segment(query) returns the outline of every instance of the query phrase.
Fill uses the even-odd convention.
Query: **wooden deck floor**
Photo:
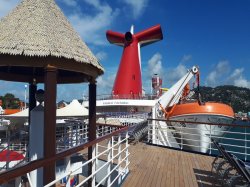
[[[180,187],[185,186],[189,187],[204,186],[213,186],[213,179],[211,173],[211,164],[214,158],[213,157],[169,149],[155,146],[147,145],[143,143],[139,143],[135,145],[131,145],[129,149],[131,154],[129,159],[131,163],[130,162],[129,168],[130,172],[121,187],[138,187],[142,186],[149,187],[161,187]]]

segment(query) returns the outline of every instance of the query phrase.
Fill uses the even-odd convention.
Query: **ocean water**
[[[238,126],[229,129],[230,132],[225,134],[224,136],[225,137],[218,140],[225,148],[225,149],[241,159],[245,161],[250,161],[250,122],[239,121],[235,121],[234,124],[248,126],[247,128],[237,127]],[[212,151],[212,154],[218,154],[218,152],[216,151]]]

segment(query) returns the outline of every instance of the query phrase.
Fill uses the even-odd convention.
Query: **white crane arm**
[[[190,70],[189,70],[187,74],[185,75],[176,83],[165,93],[157,100],[156,106],[157,110],[161,109],[162,108],[166,109],[164,108],[170,107],[177,103],[178,102],[180,98],[182,93],[185,86],[191,79],[194,75],[198,73],[198,69],[196,66],[192,66],[194,67]]]

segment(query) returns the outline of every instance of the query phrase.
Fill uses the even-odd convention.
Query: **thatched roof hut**
[[[36,83],[44,83],[45,92],[44,97],[44,130],[38,132],[43,132],[44,141],[40,139],[30,140],[30,142],[42,142],[44,149],[44,158],[54,158],[56,155],[56,141],[55,137],[56,131],[56,95],[58,83],[70,83],[89,82],[89,140],[93,141],[96,137],[96,78],[105,71],[96,58],[74,30],[54,1],[55,0],[23,0],[16,8],[5,17],[0,20],[0,79],[9,81],[24,82],[29,82],[29,110],[33,109],[36,105],[35,98],[35,93],[37,89]],[[45,163],[43,167],[43,185],[47,184],[51,181],[55,179],[55,162],[51,163]],[[28,163],[21,173],[22,176],[31,170]],[[13,172],[10,178],[2,177],[2,180],[11,180],[20,173]],[[34,123],[29,124],[33,128],[41,128]],[[92,155],[92,152],[89,148],[89,159]],[[92,166],[89,166],[90,174]],[[37,138],[35,135],[31,137]]]
[[[92,77],[96,77],[104,72],[103,68],[87,46],[73,28],[60,9],[53,0],[24,0],[5,17],[0,20],[0,78],[4,80],[27,82],[31,81],[35,77],[38,83],[43,81],[43,68],[49,64],[49,65],[57,67],[59,71],[58,83],[77,82],[83,82],[86,77],[81,74],[84,74]]]

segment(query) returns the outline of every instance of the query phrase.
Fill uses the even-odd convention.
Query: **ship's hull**
[[[171,124],[177,131],[176,135],[178,141],[183,149],[187,149],[192,151],[196,151],[206,153],[211,145],[211,138],[216,137],[222,137],[229,128],[228,126],[224,126],[219,124],[230,124],[234,121],[234,113],[231,107],[227,105],[220,103],[207,102],[207,103],[200,104],[197,102],[192,103],[187,103],[175,105],[170,111],[170,114],[167,119],[179,121],[185,121],[183,122],[171,122]],[[209,125],[211,124],[217,124],[219,125]],[[191,123],[187,123],[188,120]]]
[[[188,150],[205,153],[207,153],[210,147],[211,139],[211,138],[216,137],[218,138],[224,136],[225,132],[225,131],[229,130],[229,126],[222,126],[219,124],[230,124],[233,122],[234,118],[225,116],[217,115],[198,114],[196,115],[188,115],[172,117],[171,116],[170,120],[182,121],[186,121],[185,123],[183,122],[170,122],[169,125],[173,126],[176,130],[176,138],[182,148]],[[208,125],[205,123],[215,123],[219,125]],[[188,123],[188,121],[193,122],[199,122],[199,124],[193,123]]]

